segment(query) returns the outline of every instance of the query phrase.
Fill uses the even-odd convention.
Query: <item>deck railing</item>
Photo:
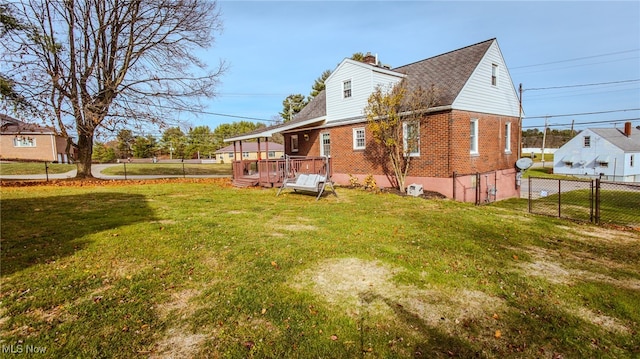
[[[249,178],[253,178],[257,179],[259,185],[267,187],[272,187],[281,185],[285,178],[290,178],[295,177],[297,173],[320,174],[324,174],[327,170],[325,167],[325,158],[321,157],[288,156],[289,162],[285,158],[275,159],[234,161],[232,165],[233,169],[233,179]],[[331,167],[329,166],[329,176]]]

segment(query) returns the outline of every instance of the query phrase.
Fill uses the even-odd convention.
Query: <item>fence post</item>
[[[123,162],[124,170],[124,179],[127,180],[127,173],[126,166],[126,162]]]
[[[558,217],[561,218],[561,184],[562,182],[559,178],[558,183]]]
[[[475,205],[480,205],[481,184],[481,177],[479,172],[475,173],[476,179],[475,198]]]
[[[47,161],[44,162],[45,167],[46,181],[48,182],[49,179],[48,174],[48,168]]]
[[[455,202],[456,198],[456,187],[457,173],[455,170],[453,173],[453,199]]]
[[[601,183],[600,179],[596,179],[595,182],[595,223],[599,225],[600,223],[600,193]]]
[[[530,214],[532,211],[532,179],[530,176],[528,179],[528,208]]]

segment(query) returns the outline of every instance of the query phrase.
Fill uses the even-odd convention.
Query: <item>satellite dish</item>
[[[529,168],[533,165],[533,161],[531,158],[523,157],[525,158],[520,158],[520,159],[516,161],[516,167],[521,170],[525,170]]]

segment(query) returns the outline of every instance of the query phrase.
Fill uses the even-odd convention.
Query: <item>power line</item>
[[[207,111],[202,110],[198,110],[188,109],[170,106],[165,105],[153,104],[148,106],[160,108],[170,109],[172,110],[186,112],[203,114],[234,118],[242,119],[259,121],[268,122],[279,122],[276,120],[271,120],[252,117],[236,115],[226,114]],[[143,104],[132,101],[128,101],[134,103],[141,105],[146,105],[148,104]]]
[[[611,124],[618,123],[622,123],[640,120],[640,118],[628,118],[630,119],[610,120],[600,121],[578,122],[574,122],[572,125],[571,123],[565,124],[550,124],[546,126],[549,127],[562,127],[573,126],[571,125],[577,126],[597,124],[601,124],[606,123]],[[542,126],[523,126],[522,128],[524,129],[531,128],[537,128]]]
[[[632,80],[627,80],[607,82],[597,83],[583,84],[573,85],[555,86],[551,87],[535,88],[523,89],[523,91],[529,91],[544,90],[557,89],[570,88],[581,87],[596,86],[605,85],[618,84],[634,82],[639,82],[640,80],[640,79],[634,79]]]
[[[526,116],[522,118],[525,119],[541,119],[545,118],[562,117],[578,116],[591,115],[600,114],[611,113],[620,112],[635,111],[639,111],[640,109],[640,108],[636,108],[634,109],[611,110],[607,111],[591,112],[582,113],[566,114],[551,115],[539,116]]]
[[[544,63],[528,65],[513,67],[510,68],[511,70],[516,69],[533,67],[542,66],[560,63],[583,60],[588,59],[608,56],[620,54],[633,52],[640,51],[640,49],[631,49],[633,50],[628,50],[610,53],[595,55],[577,58],[562,60]]]

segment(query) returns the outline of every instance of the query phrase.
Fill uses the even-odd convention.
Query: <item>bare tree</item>
[[[212,0],[24,0],[17,6],[15,14],[33,30],[25,35],[16,35],[4,43],[6,64],[11,65],[11,79],[22,95],[32,100],[61,135],[70,138],[68,148],[77,147],[78,178],[91,177],[91,161],[94,137],[102,131],[125,127],[166,126],[170,122],[171,110],[192,110],[199,107],[198,98],[205,96],[214,96],[214,89],[226,66],[222,61],[212,70],[199,59],[197,51],[208,47],[213,43],[215,34],[221,30],[222,24],[216,2]],[[77,132],[76,140],[72,141],[71,130]]]
[[[403,80],[391,88],[386,88],[378,86],[368,99],[368,103],[364,111],[373,140],[382,148],[382,161],[388,161],[392,171],[392,175],[399,190],[404,192],[406,187],[406,178],[408,174],[413,153],[418,152],[421,145],[420,138],[420,129],[424,121],[427,110],[435,105],[438,99],[438,90],[434,87],[427,89],[420,87],[409,89],[406,80]]]

